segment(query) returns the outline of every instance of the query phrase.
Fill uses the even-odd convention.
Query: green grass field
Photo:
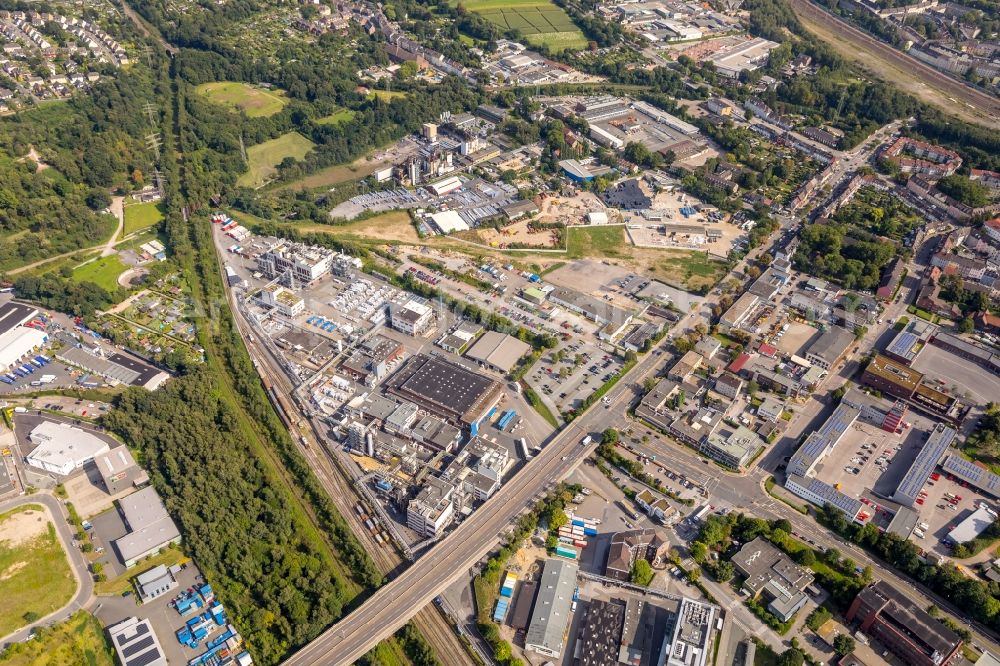
[[[598,257],[622,257],[627,243],[623,226],[588,226],[586,227],[571,227],[566,230],[567,236],[567,257],[574,259],[578,259]]]
[[[159,223],[164,217],[160,202],[149,202],[145,203],[128,205],[124,207],[124,235],[128,235],[153,226]]]
[[[462,3],[466,9],[477,13],[505,30],[512,29],[520,31],[531,44],[538,45],[545,44],[556,50],[584,48],[588,43],[585,37],[566,12],[548,0],[470,0]]]
[[[348,122],[354,118],[354,112],[349,109],[339,109],[331,114],[318,119],[316,122],[320,125],[338,125],[342,123]]]
[[[281,111],[288,102],[282,90],[266,90],[243,83],[237,82],[223,81],[202,84],[196,87],[196,91],[210,101],[234,110],[242,110],[250,117],[264,117],[273,115]]]
[[[72,278],[78,282],[90,281],[109,291],[115,291],[118,287],[117,278],[128,268],[116,254],[106,257],[102,257],[78,267],[73,271]]]
[[[56,533],[55,527],[38,505],[28,505],[0,516],[0,635],[6,635],[34,621],[57,610],[69,602],[76,590],[76,581],[71,571],[67,557]],[[25,534],[27,529],[37,528],[37,521],[46,521],[39,535],[16,542],[1,538],[6,534]]]
[[[100,623],[95,617],[83,611],[78,611],[65,622],[50,629],[41,630],[33,641],[11,644],[0,661],[5,666],[111,666],[115,664],[112,648],[108,643]]]
[[[247,187],[261,187],[276,171],[277,165],[288,156],[300,160],[314,147],[313,143],[297,132],[290,132],[279,137],[248,148],[247,153],[249,164],[249,171],[238,179],[238,184]]]
[[[396,91],[374,90],[369,93],[369,98],[373,99],[377,98],[383,101],[390,101],[399,98],[404,98],[407,96],[407,92]]]
[[[660,262],[658,268],[665,272],[659,276],[675,282],[686,285],[688,289],[697,290],[712,287],[726,274],[726,263],[722,260],[710,257],[707,253],[691,251],[691,252],[678,251],[669,253],[666,259]]]

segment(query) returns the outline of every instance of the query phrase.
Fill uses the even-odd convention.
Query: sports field
[[[332,114],[319,118],[316,122],[320,125],[338,125],[342,123],[348,122],[354,118],[354,112],[349,109],[338,109]]]
[[[0,635],[4,636],[61,608],[73,597],[77,584],[49,513],[39,505],[25,505],[0,516]]]
[[[126,205],[124,208],[124,235],[128,235],[153,226],[159,223],[164,218],[160,202],[149,202],[145,203]]]
[[[96,284],[110,292],[114,292],[118,287],[118,278],[128,267],[121,260],[117,254],[96,259],[73,270],[72,279],[78,282],[90,281]]]
[[[585,37],[566,12],[548,0],[471,0],[462,3],[466,9],[477,13],[505,30],[512,29],[520,31],[530,43],[537,45],[546,44],[553,50],[578,49],[585,47],[588,43]]]
[[[237,82],[224,81],[201,84],[195,90],[212,102],[225,106],[233,110],[242,110],[250,117],[264,117],[273,115],[281,110],[289,102],[282,91],[277,89],[266,90],[243,83]]]
[[[238,179],[238,185],[249,187],[260,187],[276,172],[276,168],[285,158],[290,157],[300,160],[315,146],[312,142],[297,132],[290,132],[279,137],[248,148],[247,155],[250,169]]]

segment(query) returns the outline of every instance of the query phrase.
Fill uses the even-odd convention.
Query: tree
[[[496,645],[494,655],[495,659],[502,664],[507,662],[511,658],[512,654],[510,644],[506,641],[499,641]]]
[[[817,558],[813,550],[808,548],[804,548],[795,554],[795,560],[800,564],[804,566],[810,566],[816,562]]]
[[[88,193],[85,200],[88,207],[96,211],[103,210],[111,205],[111,197],[105,190],[98,188],[93,188]]]
[[[704,562],[707,556],[708,550],[708,546],[704,543],[700,541],[695,541],[691,543],[690,549],[690,553],[693,559],[698,562]]]
[[[771,524],[772,530],[780,530],[786,533],[786,534],[790,534],[792,530],[792,526],[789,520],[783,518],[774,520]]]
[[[971,333],[975,328],[973,320],[969,317],[964,317],[961,321],[959,325],[959,331],[963,333]]]
[[[620,440],[620,435],[617,429],[612,428],[608,428],[603,431],[602,436],[602,444],[617,444]]]
[[[651,583],[655,575],[648,561],[641,557],[636,559],[631,571],[630,577],[630,581],[634,584],[646,587]]]
[[[569,519],[565,512],[561,509],[557,508],[551,512],[549,520],[549,530],[557,530],[569,523]]]
[[[841,555],[839,550],[834,547],[829,547],[823,554],[823,558],[824,562],[830,565],[835,565],[839,563]]]
[[[732,579],[735,574],[735,569],[733,564],[729,561],[720,561],[715,568],[714,576],[718,582],[726,582]]]
[[[804,660],[804,654],[798,649],[794,648],[790,648],[781,653],[777,661],[777,666],[803,666]]]
[[[855,648],[855,639],[847,634],[840,634],[835,637],[833,645],[836,654],[842,657],[851,653]]]

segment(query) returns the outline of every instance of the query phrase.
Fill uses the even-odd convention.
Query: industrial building
[[[144,603],[163,595],[177,588],[179,584],[174,577],[172,572],[164,565],[159,565],[144,572],[136,577],[135,581],[139,591],[139,595]]]
[[[710,655],[710,642],[719,612],[719,607],[685,597],[681,602],[674,624],[673,631],[668,648],[665,639],[664,645],[666,652],[665,666],[705,666]]]
[[[117,654],[119,662],[122,666],[167,666],[167,660],[149,619],[140,620],[135,617],[130,617],[108,628],[108,634]]]
[[[738,470],[742,469],[754,459],[765,444],[758,434],[741,424],[735,429],[725,426],[710,434],[700,445],[699,452],[715,460],[726,467]]]
[[[436,343],[440,347],[446,351],[457,354],[461,354],[470,344],[479,335],[483,332],[483,327],[477,323],[464,321],[440,338]]]
[[[387,380],[387,393],[412,402],[432,413],[477,431],[479,421],[494,407],[499,403],[503,395],[501,382],[439,356],[420,354],[408,359],[398,371]]]
[[[980,504],[974,512],[957,525],[945,535],[944,542],[956,545],[974,540],[989,528],[998,518],[997,513],[984,504]]]
[[[38,351],[49,339],[45,331],[23,325],[36,317],[38,311],[33,307],[12,301],[0,305],[0,372],[5,372],[11,368],[20,364],[30,355]]]
[[[111,450],[109,442],[85,430],[62,423],[51,421],[43,421],[30,432],[28,438],[36,446],[26,457],[27,464],[48,472],[65,476],[82,467],[97,456]]]
[[[433,310],[424,299],[413,297],[401,305],[393,303],[389,305],[389,322],[392,328],[399,331],[415,337],[422,337],[429,334],[435,328],[435,316]]]
[[[256,300],[265,307],[273,310],[285,317],[290,318],[295,317],[304,312],[305,308],[304,300],[297,296],[286,287],[277,284],[273,284],[265,287],[256,294]]]
[[[778,43],[762,38],[754,38],[730,48],[719,51],[709,59],[714,65],[717,72],[723,76],[734,79],[739,77],[740,73],[744,71],[755,71],[767,63],[771,50],[778,48]]]
[[[831,326],[815,341],[807,349],[805,359],[814,365],[826,370],[830,370],[846,352],[855,339],[853,332],[839,326]]]
[[[749,319],[760,303],[760,298],[750,292],[746,292],[737,299],[733,304],[721,317],[719,323],[719,328],[723,333],[727,333],[733,330],[741,328]]]
[[[899,504],[912,507],[934,469],[947,452],[957,435],[955,430],[943,424],[937,424],[922,447],[915,457],[910,467],[899,484],[891,499]]]
[[[149,478],[147,473],[137,465],[129,449],[123,445],[114,448],[104,453],[95,456],[94,463],[101,477],[103,485],[109,494],[114,495],[133,486],[141,485],[148,482]]]
[[[577,564],[565,560],[547,559],[538,582],[538,591],[530,622],[525,637],[525,649],[553,658],[560,658],[564,645],[564,637],[571,614],[571,608],[578,569]]]
[[[149,486],[124,498],[119,501],[119,511],[129,532],[113,542],[120,558],[127,569],[148,556],[155,554],[168,545],[179,543],[181,539],[179,531],[167,512],[165,506],[153,487]]]
[[[445,480],[434,477],[428,477],[427,481],[416,497],[407,504],[407,524],[409,528],[426,537],[435,537],[442,533],[450,522],[454,514],[454,505],[452,500],[455,490],[455,486]]]
[[[120,353],[113,354],[106,358],[79,347],[65,347],[54,354],[56,358],[64,362],[100,376],[111,385],[124,384],[143,387],[152,392],[171,376],[167,373],[147,364],[139,361],[133,357]]]
[[[510,372],[521,358],[531,350],[530,345],[512,336],[494,331],[486,331],[464,355],[483,366],[503,374]]]
[[[557,287],[549,293],[549,299],[552,303],[560,305],[589,319],[599,324],[612,324],[625,328],[632,320],[634,314],[603,301],[578,291],[562,287]]]
[[[956,454],[949,454],[941,464],[943,471],[972,486],[991,497],[1000,498],[1000,475],[995,474],[981,464],[967,460]]]
[[[617,600],[606,601],[596,599],[589,602],[580,622],[578,633],[579,666],[604,666],[617,663],[625,615],[625,604]]]
[[[877,581],[859,592],[846,614],[848,622],[859,622],[861,632],[877,640],[904,663],[914,666],[947,666],[958,653],[963,640],[956,633],[931,616],[902,593],[884,581]]]
[[[813,583],[814,577],[809,571],[795,563],[786,555],[762,537],[758,537],[752,541],[744,545],[731,561],[736,570],[744,579],[742,592],[753,598],[763,595],[768,602],[767,609],[783,622],[787,622],[809,600],[805,590]]]
[[[885,349],[885,355],[894,360],[907,366],[911,365],[919,353],[926,345],[936,332],[938,328],[933,324],[921,319],[915,318],[901,330],[897,334]]]
[[[257,257],[257,266],[267,279],[272,280],[278,277],[285,286],[295,289],[310,285],[321,277],[331,272],[335,251],[324,248],[288,241],[275,239],[272,245]]]

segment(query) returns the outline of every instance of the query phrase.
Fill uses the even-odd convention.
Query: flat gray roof
[[[553,559],[547,559],[539,579],[539,586],[534,608],[525,641],[526,647],[538,646],[560,655],[563,648],[563,636],[571,614],[572,597],[576,584],[578,566],[572,562]]]

